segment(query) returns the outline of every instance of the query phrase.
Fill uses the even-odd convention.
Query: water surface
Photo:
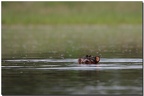
[[[86,65],[84,64],[80,65],[77,63],[77,59],[73,59],[70,58],[66,59],[11,59],[3,60],[2,65],[2,94],[142,94],[142,59],[140,58],[101,58],[101,62],[97,65],[91,64],[93,65]]]

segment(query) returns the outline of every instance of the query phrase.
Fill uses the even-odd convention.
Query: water
[[[42,94],[142,94],[142,59],[140,58],[101,58],[101,62],[97,65],[91,64],[93,65],[86,65],[84,64],[80,65],[77,63],[77,59],[11,59],[3,60],[2,63],[2,94],[8,95],[9,94]]]

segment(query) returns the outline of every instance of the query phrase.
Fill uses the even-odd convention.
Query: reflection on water
[[[77,64],[77,59],[23,59],[3,60],[2,65],[2,93],[3,95],[14,94],[142,94],[142,59],[138,58],[101,58],[100,64],[96,65],[87,65],[83,64],[81,65]]]

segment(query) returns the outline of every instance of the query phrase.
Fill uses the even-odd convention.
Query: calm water
[[[3,60],[2,63],[2,94],[142,94],[142,59],[140,58],[101,58],[100,64],[96,65],[78,65],[77,63],[77,59],[15,59]]]

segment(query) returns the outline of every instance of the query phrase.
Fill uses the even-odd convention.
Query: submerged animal
[[[78,59],[78,63],[81,64],[96,64],[100,61],[100,57],[99,56],[95,56],[95,57],[90,55],[86,55],[86,56]]]

